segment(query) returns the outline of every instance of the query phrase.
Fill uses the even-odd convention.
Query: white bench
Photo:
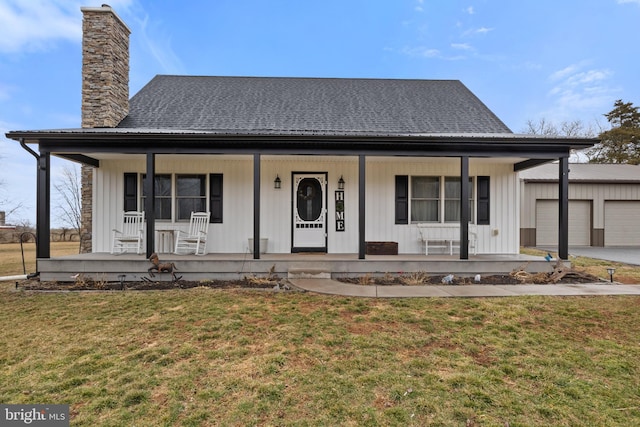
[[[460,229],[459,225],[427,224],[416,224],[419,234],[419,240],[423,243],[425,250],[425,255],[429,255],[430,250],[438,249],[453,256],[454,249],[460,249]],[[477,255],[477,234],[475,225],[469,225],[468,235],[469,247],[473,254]]]

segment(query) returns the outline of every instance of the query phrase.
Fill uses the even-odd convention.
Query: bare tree
[[[526,125],[526,129],[523,130],[523,133],[537,135],[548,136],[555,137],[560,136],[560,132],[555,124],[546,120],[544,117],[535,122],[532,120],[527,120]]]
[[[81,187],[80,170],[75,164],[70,166],[64,166],[59,180],[54,183],[54,188],[57,192],[59,197],[58,204],[56,208],[59,220],[66,226],[76,231],[80,236],[81,224]]]
[[[562,122],[558,125],[543,118],[542,118],[535,122],[532,120],[528,120],[526,124],[526,128],[523,132],[528,134],[557,137],[584,137],[588,138],[596,136],[598,132],[596,131],[595,127],[600,127],[597,123],[594,125],[585,125],[581,120],[565,121]]]
[[[543,118],[536,122],[532,120],[528,120],[522,133],[552,137],[569,137],[594,138],[599,133],[596,127],[602,131],[602,126],[598,123],[586,125],[581,120],[563,121],[558,125]],[[583,150],[573,154],[579,159],[589,159],[590,150]]]
[[[0,180],[0,211],[5,211],[5,217],[8,223],[12,223],[8,218],[20,211],[24,207],[22,203],[14,204],[16,203],[11,202],[9,198],[5,194],[6,183]],[[0,160],[4,157],[0,156]]]

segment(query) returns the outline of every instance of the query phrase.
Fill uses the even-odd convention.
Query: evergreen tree
[[[613,110],[604,115],[611,125],[611,129],[600,133],[599,137],[602,141],[589,151],[590,163],[617,163],[640,164],[640,116],[639,107],[635,107],[631,102],[626,103],[621,100],[617,100],[614,104]]]

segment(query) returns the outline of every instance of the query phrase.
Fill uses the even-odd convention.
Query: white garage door
[[[636,201],[605,201],[605,246],[640,246],[640,227],[637,222],[640,220],[640,202]]]
[[[559,225],[558,216],[558,200],[538,200],[536,204],[536,244],[539,246],[552,245],[558,245],[558,229]],[[569,201],[569,221],[568,228],[569,246],[590,246],[591,224],[591,201]]]

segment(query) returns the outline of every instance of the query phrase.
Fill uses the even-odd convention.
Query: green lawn
[[[35,243],[24,243],[21,248],[20,243],[14,243],[0,244],[0,276],[23,275],[25,268],[27,274],[35,272],[36,260]],[[75,254],[79,252],[79,242],[51,242],[51,257]],[[23,251],[24,253],[24,268],[23,265]]]
[[[456,299],[361,299],[304,294],[202,289],[168,291],[72,293],[32,293],[13,290],[11,284],[0,284],[0,403],[70,403],[73,425],[144,426],[259,425],[432,426],[627,426],[640,424],[640,297],[535,297]]]

